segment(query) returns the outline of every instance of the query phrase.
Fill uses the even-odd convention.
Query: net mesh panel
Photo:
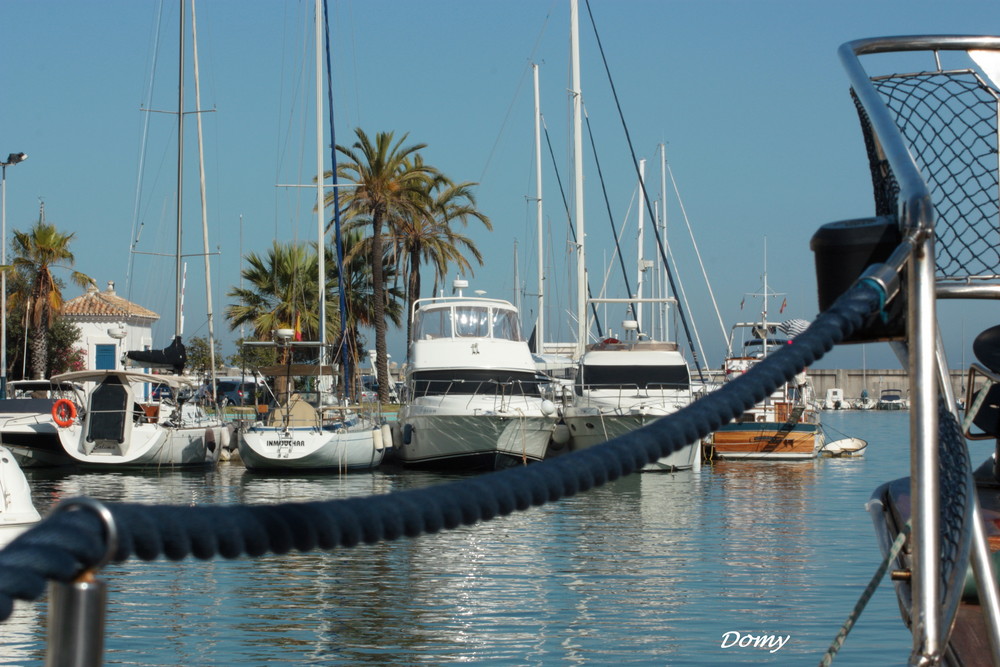
[[[940,544],[941,566],[939,575],[942,595],[943,621],[946,627],[951,627],[963,591],[970,549],[971,531],[966,529],[973,519],[972,492],[968,452],[961,426],[942,399],[939,403],[939,444]]]
[[[998,205],[998,166],[997,133],[998,94],[972,69],[893,75],[871,79],[890,111],[931,194],[936,213],[937,276],[939,281],[994,280],[1000,278],[1000,209]],[[873,177],[877,214],[897,214],[895,197],[899,189],[859,106]]]

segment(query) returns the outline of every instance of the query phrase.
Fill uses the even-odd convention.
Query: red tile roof
[[[115,318],[134,317],[158,320],[160,316],[156,313],[131,302],[115,294],[113,284],[109,282],[109,288],[105,291],[100,293],[94,285],[82,296],[64,302],[63,316],[90,317],[104,317]]]

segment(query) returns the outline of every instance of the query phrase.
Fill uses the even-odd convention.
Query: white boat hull
[[[545,459],[556,421],[539,413],[531,416],[515,412],[499,413],[448,413],[442,410],[418,405],[408,405],[400,410],[398,436],[402,441],[395,444],[399,459],[407,465],[445,465],[466,468],[493,468]]]
[[[286,427],[255,424],[241,433],[238,446],[240,456],[248,470],[370,470],[379,466],[383,460],[385,448],[380,427],[359,425],[332,430],[321,429],[314,427]]]
[[[167,427],[157,424],[147,424],[134,426],[124,443],[90,443],[86,441],[83,427],[79,422],[59,431],[64,450],[77,464],[87,467],[126,467],[130,468],[157,467],[188,467],[211,466],[219,461],[222,448],[229,442],[228,428],[218,423],[180,427]]]
[[[567,407],[564,411],[564,421],[569,430],[571,451],[593,447],[614,438],[625,435],[650,424],[660,418],[663,414],[620,414],[606,413],[594,408],[581,408]],[[665,457],[643,467],[642,471],[660,471],[699,470],[701,466],[701,442],[693,442]]]
[[[0,489],[4,490],[0,503],[0,549],[41,519],[40,515],[33,505],[30,488],[26,478],[12,454],[6,447],[0,446]]]

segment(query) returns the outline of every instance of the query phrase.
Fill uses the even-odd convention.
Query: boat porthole
[[[413,428],[411,424],[408,423],[403,425],[402,432],[402,440],[404,445],[410,445],[412,438]]]
[[[587,422],[585,425],[587,429],[594,429],[595,427],[595,425],[593,423]]]

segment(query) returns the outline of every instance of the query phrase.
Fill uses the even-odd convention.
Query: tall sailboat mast
[[[315,22],[315,72],[316,156],[316,206],[317,214],[319,311],[318,323],[320,348],[319,355],[320,367],[327,362],[326,336],[326,296],[325,273],[324,186],[323,134],[323,103],[322,99],[323,81],[323,29],[322,0],[315,0],[314,6]]]
[[[186,22],[185,7],[185,2],[181,1],[180,6],[178,93],[178,144],[176,198],[176,242],[175,275],[176,288],[175,293],[175,340],[180,340],[182,333],[182,297],[183,293],[182,248],[183,159],[184,153],[184,96],[185,48],[185,26]]]
[[[576,220],[578,254],[577,277],[577,308],[578,322],[577,347],[578,357],[582,355],[587,342],[588,319],[586,310],[587,306],[587,286],[585,256],[585,235],[583,189],[582,132],[582,96],[580,78],[579,38],[578,21],[578,0],[571,0],[571,33],[570,37],[571,47],[572,75],[571,94],[573,98],[573,153],[575,192],[574,213]]]
[[[203,129],[200,94],[200,78],[195,0],[191,0],[192,8],[191,16],[192,26],[193,67],[195,90],[195,100],[199,161],[199,174],[201,202],[202,235],[203,245],[206,299],[207,321],[211,386],[216,387],[216,363],[214,329],[214,314],[213,309],[210,252],[208,229],[206,182],[204,163],[204,152]]]
[[[537,299],[536,345],[536,351],[540,354],[544,353],[544,260],[543,237],[542,165],[541,160],[541,121],[538,64],[532,64],[534,83],[534,123],[535,145],[536,183],[537,244],[537,286],[538,290]]]
[[[661,203],[658,221],[661,239],[667,245],[667,200],[665,144],[660,143],[660,157]],[[661,324],[660,335],[662,340],[670,340],[668,315],[669,305],[665,302],[661,305],[660,314]],[[658,273],[660,281],[661,296],[665,298],[669,296],[669,287],[665,267],[658,264]]]
[[[636,293],[637,301],[635,305],[638,332],[643,332],[643,286],[646,267],[644,256],[644,230],[645,224],[644,213],[645,207],[640,204],[638,210],[637,269],[637,284]],[[639,183],[640,201],[645,201],[645,171],[646,159],[639,159]]]

